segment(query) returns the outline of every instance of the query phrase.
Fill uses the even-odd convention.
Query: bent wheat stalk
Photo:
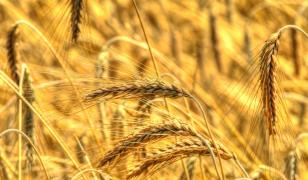
[[[274,33],[265,43],[265,44],[262,49],[259,57],[260,61],[260,86],[262,90],[261,93],[262,99],[262,103],[266,125],[268,130],[269,136],[276,134],[276,123],[277,119],[276,104],[276,69],[277,71],[276,63],[276,56],[278,51],[279,45],[279,38],[281,34],[279,33]]]
[[[29,145],[30,143],[32,147],[37,156],[40,163],[42,167],[46,177],[48,180],[50,179],[48,174],[47,171],[46,166],[43,160],[42,159],[40,154],[38,150],[31,140],[26,134],[21,131],[20,131],[17,129],[8,129],[6,130],[1,132],[0,134],[0,138],[1,138],[5,135],[9,133],[14,133],[12,132],[19,134],[26,140],[27,140],[28,143],[29,141]]]
[[[107,152],[99,162],[98,167],[103,167],[106,165],[111,163],[116,159],[123,157],[141,145],[142,145],[151,141],[159,140],[160,139],[173,135],[189,136],[193,136],[203,140],[205,138],[203,138],[196,132],[191,128],[182,124],[173,122],[173,123],[158,125],[153,126],[149,126],[142,130],[138,133],[134,135],[128,137],[120,141],[114,148]]]
[[[291,29],[299,31],[303,33],[306,38],[308,37],[308,34],[303,30],[297,26],[293,25],[287,25],[282,27],[267,40],[264,45],[259,56],[260,70],[260,85],[261,89],[262,105],[265,121],[269,136],[274,135],[277,133],[276,125],[277,121],[277,108],[276,103],[277,95],[276,88],[277,84],[276,80],[277,62],[276,56],[278,52],[279,46],[279,40],[283,31],[287,29]]]
[[[130,179],[137,176],[142,174],[144,171],[163,163],[165,164],[174,162],[184,157],[188,157],[194,155],[205,155],[210,156],[210,150],[206,143],[209,144],[212,149],[214,154],[217,155],[217,152],[210,140],[202,140],[204,141],[190,139],[185,141],[176,143],[174,146],[170,146],[166,148],[160,149],[156,152],[154,153],[145,160],[138,166],[130,172],[128,174],[126,179]],[[222,158],[226,160],[231,159],[233,156],[225,149],[216,143],[218,146],[218,150]]]

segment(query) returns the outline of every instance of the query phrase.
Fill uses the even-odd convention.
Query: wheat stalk
[[[259,56],[260,70],[260,82],[262,101],[262,106],[269,136],[276,134],[277,109],[276,104],[276,100],[277,96],[276,91],[276,69],[277,71],[276,62],[276,56],[278,51],[279,45],[279,41],[280,33],[275,33],[266,41],[263,47]]]
[[[217,29],[216,16],[213,14],[212,9],[210,6],[209,11],[209,19],[210,35],[211,39],[210,37],[213,52],[216,65],[217,68],[219,72],[222,72],[222,69],[221,56],[219,48],[218,33]]]
[[[104,88],[100,88],[93,91],[85,96],[85,101],[89,102],[100,98],[107,100],[112,99],[132,99],[144,97],[152,97],[159,98],[161,97],[168,98],[191,97],[187,92],[173,85],[170,85],[165,83],[161,81],[136,81],[134,82],[129,82],[125,84],[121,85],[117,85],[109,87]]]
[[[299,52],[297,51],[299,51],[298,42],[298,37],[296,29],[292,29],[290,30],[291,44],[292,45],[291,52],[293,60],[294,68],[294,75],[296,76],[300,76],[301,68],[301,60],[299,56]]]
[[[0,179],[7,179],[8,180],[9,178],[9,176],[5,167],[4,162],[3,164],[1,153],[0,155]]]
[[[204,79],[202,78],[206,77],[205,68],[205,46],[204,33],[202,29],[197,29],[196,33],[197,35],[196,48],[196,52],[197,66],[199,69],[199,71],[200,79]],[[196,77],[196,74],[195,75]]]
[[[247,58],[248,63],[249,62],[252,60],[252,56],[251,43],[251,38],[247,27],[245,27],[244,32],[244,40],[243,47],[244,45],[243,49],[246,54]]]
[[[173,135],[188,135],[196,137],[203,139],[202,137],[191,128],[188,126],[182,124],[176,123],[167,123],[169,124],[165,124],[153,126],[149,126],[143,129],[136,134],[134,135],[129,136],[119,142],[114,148],[107,152],[99,162],[98,167],[102,167],[113,162],[114,160],[124,156],[135,149],[141,145],[143,145],[151,141],[159,140],[160,139]]]
[[[86,154],[84,148],[84,135],[82,135],[77,138],[75,139],[77,140],[76,147],[76,155],[79,162],[79,163],[84,164],[85,162],[85,158]]]
[[[190,139],[189,140],[178,142],[173,146],[170,146],[166,148],[160,149],[156,152],[151,155],[150,155],[143,161],[138,166],[128,173],[127,178],[128,179],[130,179],[139,175],[150,168],[158,165],[163,163],[165,164],[173,162],[183,157],[188,157],[194,155],[207,155],[207,156],[211,155],[210,151],[211,151],[206,144],[206,143],[210,144],[210,148],[214,148],[213,144],[208,140],[202,140],[204,141]],[[218,149],[220,154],[223,159],[227,160],[232,158],[233,156],[226,150],[220,146],[218,146]],[[217,148],[213,149],[215,155],[217,155],[217,153],[216,149]]]
[[[109,53],[108,52],[102,51],[97,59],[95,66],[95,77],[101,79],[107,79],[108,77],[109,62],[108,64]],[[105,103],[103,102],[101,103],[99,103],[96,105],[98,113],[99,113],[99,119],[101,127],[101,131],[103,140],[106,141],[106,137],[104,125],[104,121],[106,117],[105,108]]]
[[[192,157],[188,159],[187,159],[186,163],[188,174],[189,179],[187,177],[185,172],[182,172],[179,178],[179,180],[189,180],[193,180],[195,168],[196,160],[196,158]]]
[[[23,120],[24,126],[23,124],[25,134],[30,138],[33,143],[34,143],[33,135],[34,133],[34,119],[32,110],[25,104],[23,102]],[[32,86],[31,79],[30,75],[27,69],[25,69],[25,74],[23,80],[23,87],[22,85],[23,91],[23,95],[28,102],[32,104],[35,98],[34,93]],[[33,161],[33,150],[31,144],[27,143],[26,146],[26,147],[27,167],[30,173],[32,171]]]
[[[176,64],[179,66],[182,64],[180,64],[181,62],[181,45],[180,36],[178,32],[172,27],[170,27],[170,46],[172,57],[176,58],[175,59]]]

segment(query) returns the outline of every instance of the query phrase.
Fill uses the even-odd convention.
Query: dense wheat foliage
[[[308,175],[308,40],[308,2],[304,0],[149,0],[0,0],[0,180],[47,179],[61,180],[72,179],[176,179],[183,180],[204,179],[292,180],[307,179]]]

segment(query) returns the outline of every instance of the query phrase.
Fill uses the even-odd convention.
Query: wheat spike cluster
[[[212,0],[61,0],[0,0],[0,180],[27,180],[44,179],[48,180],[89,179],[98,180],[147,179],[194,180],[305,180],[308,176],[308,6],[307,0]]]

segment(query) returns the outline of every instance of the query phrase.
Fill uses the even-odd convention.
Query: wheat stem
[[[15,132],[16,133],[20,135],[26,139],[28,143],[30,143],[33,149],[37,155],[38,158],[42,166],[42,167],[44,170],[45,175],[48,180],[50,179],[48,174],[47,171],[46,167],[42,159],[41,160],[41,156],[38,150],[31,140],[26,134],[21,131],[17,129],[8,129],[0,133],[0,138],[5,135],[9,133]]]

